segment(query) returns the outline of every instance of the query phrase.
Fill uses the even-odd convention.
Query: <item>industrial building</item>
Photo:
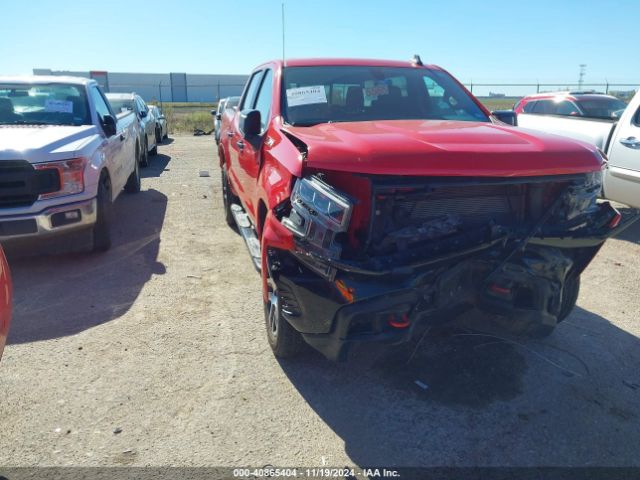
[[[224,97],[240,95],[249,75],[228,75],[172,73],[122,73],[102,71],[54,71],[50,69],[33,68],[34,75],[69,75],[95,79],[103,88],[105,92],[114,92],[118,93],[135,92],[142,96],[146,101],[179,102],[200,102],[213,103]]]

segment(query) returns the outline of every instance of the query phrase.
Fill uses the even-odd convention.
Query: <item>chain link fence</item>
[[[640,82],[632,83],[569,83],[560,82],[554,83],[481,83],[469,82],[464,85],[477,97],[501,98],[505,97],[510,98],[519,98],[529,94],[559,91],[592,91],[616,96],[624,100],[629,100],[640,86]]]
[[[213,104],[217,103],[220,99],[232,96],[240,96],[244,87],[244,83],[217,83],[173,85],[168,82],[150,83],[110,83],[104,89],[109,92],[118,93],[137,92],[145,101],[155,103],[198,103]]]

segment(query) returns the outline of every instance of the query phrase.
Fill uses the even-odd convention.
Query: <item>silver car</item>
[[[155,119],[156,123],[155,127],[156,137],[156,143],[161,144],[164,139],[168,138],[168,126],[166,118],[162,111],[160,107],[153,105],[149,105],[149,108],[153,115]]]
[[[225,105],[228,99],[229,98],[224,98],[219,100],[217,110],[211,110],[211,112],[214,117],[214,129],[215,133],[214,133],[216,144],[220,144],[220,135],[222,114],[225,108]]]
[[[149,108],[141,97],[134,93],[106,93],[106,96],[110,103],[114,112],[119,113],[125,111],[131,111],[135,112],[140,126],[140,144],[147,146],[142,151],[140,163],[143,166],[149,166],[149,155],[157,155],[157,144],[155,132],[155,118],[150,112]]]
[[[222,124],[222,119],[225,112],[230,109],[234,109],[239,104],[240,97],[236,96],[233,96],[222,99],[219,101],[217,110],[212,110],[211,112],[214,116],[214,120],[215,140],[218,145],[220,142],[220,135]]]

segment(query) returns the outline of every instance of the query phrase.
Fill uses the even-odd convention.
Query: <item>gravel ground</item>
[[[212,137],[181,137],[165,144],[144,173],[142,193],[122,196],[116,204],[115,248],[105,254],[68,254],[9,257],[15,282],[15,316],[0,370],[0,466],[126,465],[227,466],[274,464],[284,466],[352,465],[419,466],[640,465],[640,351],[639,332],[640,227],[625,232],[624,238],[608,241],[585,274],[577,309],[546,341],[509,344],[482,337],[427,338],[407,367],[394,351],[360,354],[347,364],[332,364],[313,352],[296,361],[276,361],[265,339],[259,280],[241,238],[224,225],[219,176]],[[211,177],[200,177],[201,170],[210,171]]]

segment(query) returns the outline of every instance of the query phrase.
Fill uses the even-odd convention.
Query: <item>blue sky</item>
[[[640,82],[640,65],[633,54],[632,40],[639,38],[640,0],[477,1],[457,0],[422,1],[416,0],[328,0],[320,1],[286,0],[286,52],[289,57],[327,56],[407,59],[419,52],[425,62],[440,64],[464,82],[577,82],[580,63],[587,64],[585,82]],[[258,63],[281,55],[281,0],[181,0],[112,0],[108,2],[68,0],[3,1],[0,35],[0,74],[29,74],[34,67],[58,70],[98,70],[140,72],[247,73]]]

